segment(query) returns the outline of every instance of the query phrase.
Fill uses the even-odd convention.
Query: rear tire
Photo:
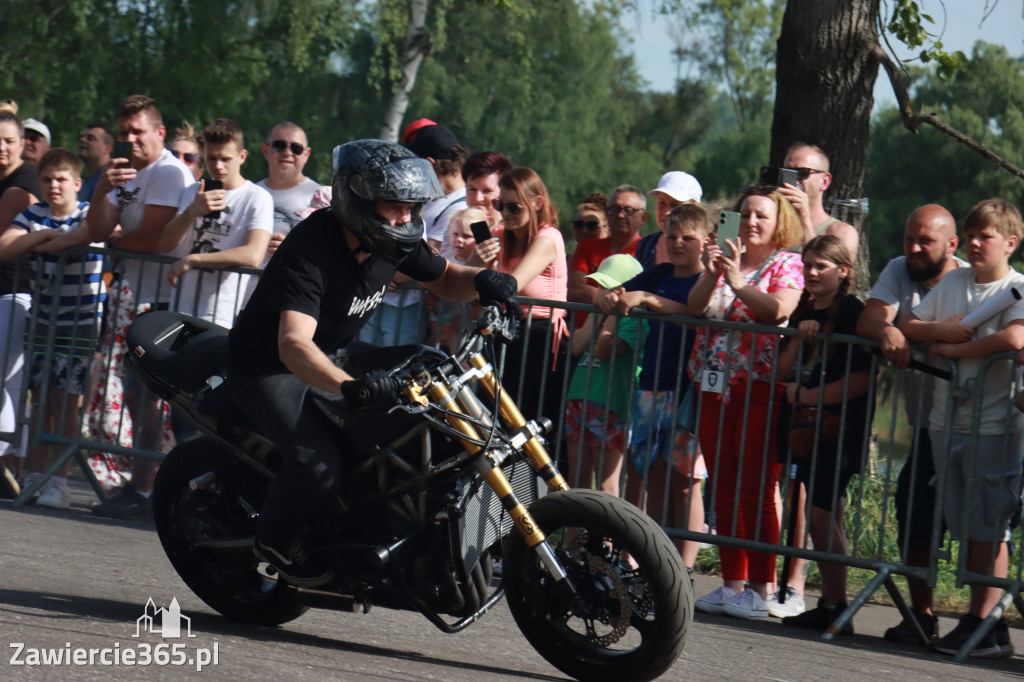
[[[527,640],[547,661],[566,674],[581,680],[650,680],[669,670],[682,652],[692,615],[692,590],[680,556],[662,529],[639,509],[619,499],[597,491],[574,490],[549,494],[528,508],[578,593],[571,602],[564,599],[535,551],[527,547],[521,535],[513,531],[505,548],[504,583],[510,610]],[[639,566],[631,569],[630,556]]]
[[[294,620],[308,609],[297,602],[291,588],[282,581],[266,577],[257,571],[258,561],[251,551],[234,549],[216,550],[199,545],[210,541],[244,541],[253,538],[255,522],[249,518],[241,499],[257,511],[262,504],[268,483],[251,469],[228,455],[207,439],[202,437],[186,441],[166,456],[157,473],[152,500],[154,521],[163,548],[176,571],[192,591],[210,607],[230,619],[251,624],[273,626]],[[196,490],[190,490],[189,482],[207,473],[215,474],[212,482]]]

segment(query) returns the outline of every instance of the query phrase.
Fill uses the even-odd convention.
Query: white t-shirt
[[[185,254],[218,252],[246,245],[251,230],[272,231],[274,215],[273,201],[270,194],[250,181],[246,181],[241,187],[226,192],[227,207],[216,220],[204,216],[197,219],[184,242]],[[186,272],[178,281],[180,295],[176,308],[226,327],[231,327],[242,305],[251,276],[228,271],[203,269]],[[183,191],[178,206],[178,213],[182,214],[198,193],[198,184]]]
[[[976,284],[973,268],[962,268],[946,274],[913,311],[914,315],[926,322],[940,321],[959,314],[966,314],[1012,287],[1024,288],[1024,275],[1012,270],[998,281],[986,284]],[[997,435],[1020,430],[1024,423],[1024,415],[1014,409],[1010,409],[1010,425],[1005,422],[1013,372],[1013,361],[1008,359],[990,363],[984,378],[979,435]],[[1024,300],[1020,300],[978,326],[974,338],[981,338],[998,332],[1015,320],[1024,320]],[[949,427],[945,418],[949,389],[949,381],[934,381],[934,403],[930,414],[929,428],[942,430]],[[953,432],[969,434],[974,404],[974,400],[958,402],[954,410]],[[970,379],[980,380],[979,372],[986,359],[960,359],[956,361],[958,382],[963,385]]]
[[[869,298],[879,300],[897,310],[894,325],[899,326],[913,311],[930,290],[927,286],[911,279],[906,266],[906,257],[900,256],[891,260],[883,270],[871,291]],[[926,425],[932,405],[933,377],[916,371],[904,372],[902,382],[905,408],[910,426]],[[954,256],[953,261],[961,268],[969,267],[967,263]],[[930,363],[941,369],[946,364],[942,360]],[[929,362],[925,355],[914,359],[924,362]],[[917,414],[921,415],[921,424],[918,424]]]
[[[136,178],[108,193],[108,201],[118,208],[120,226],[124,234],[132,234],[141,228],[146,205],[168,206],[177,208],[184,189],[197,184],[191,171],[184,163],[172,155],[169,150],[164,149],[158,158],[137,173]],[[157,301],[169,302],[173,289],[164,279],[166,268],[159,264],[127,258],[124,271],[135,294],[136,303],[149,303]],[[180,256],[188,252],[178,247],[167,255]]]
[[[309,178],[305,178],[295,186],[287,189],[273,189],[267,186],[267,179],[265,178],[256,184],[270,193],[273,199],[274,213],[274,233],[288,234],[294,226],[302,220],[311,204],[315,192],[320,188],[320,184]]]

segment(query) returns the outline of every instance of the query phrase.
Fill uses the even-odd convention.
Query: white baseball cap
[[[51,135],[48,127],[44,123],[33,118],[27,118],[22,121],[23,128],[27,131],[31,130],[43,136],[49,145],[51,142]]]
[[[702,190],[701,186],[695,177],[683,171],[671,171],[664,174],[660,179],[657,187],[648,192],[649,197],[657,192],[662,192],[680,202],[691,201],[701,202]]]

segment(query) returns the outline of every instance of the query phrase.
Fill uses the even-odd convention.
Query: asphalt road
[[[202,672],[203,679],[342,680],[560,680],[565,678],[536,654],[519,633],[503,603],[460,635],[443,635],[418,614],[375,608],[367,616],[313,610],[280,628],[251,628],[223,619],[190,593],[165,560],[151,525],[105,521],[87,514],[91,494],[75,481],[72,511],[12,509],[9,502],[0,502],[0,640],[5,640],[0,679],[131,680],[192,679],[198,677],[194,662],[202,649],[217,653],[217,664],[209,663]],[[880,638],[885,628],[899,620],[894,608],[869,604],[854,618],[858,635],[831,643],[781,627],[777,621],[754,623],[698,614],[684,654],[663,679],[691,682],[695,680],[991,680],[1024,678],[1021,653],[1010,659],[957,665],[922,648],[889,644]],[[187,663],[181,666],[99,665],[99,652],[93,665],[17,666],[10,660],[24,644],[18,660],[31,661],[31,650],[115,649],[122,656],[127,649],[142,657],[163,642],[186,644],[169,655]],[[134,637],[148,599],[165,608],[176,598],[195,636],[174,640],[143,631]],[[715,588],[714,578],[698,577],[697,593]],[[1024,633],[1012,631],[1018,651],[1024,651]],[[942,633],[953,627],[953,620],[942,619]]]

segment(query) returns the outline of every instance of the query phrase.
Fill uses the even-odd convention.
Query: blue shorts
[[[699,479],[706,479],[708,475],[696,438],[693,434],[692,401],[683,396],[682,404],[677,407],[675,391],[649,391],[639,390],[636,398],[630,437],[630,460],[636,471],[643,472],[659,458],[682,474]]]

